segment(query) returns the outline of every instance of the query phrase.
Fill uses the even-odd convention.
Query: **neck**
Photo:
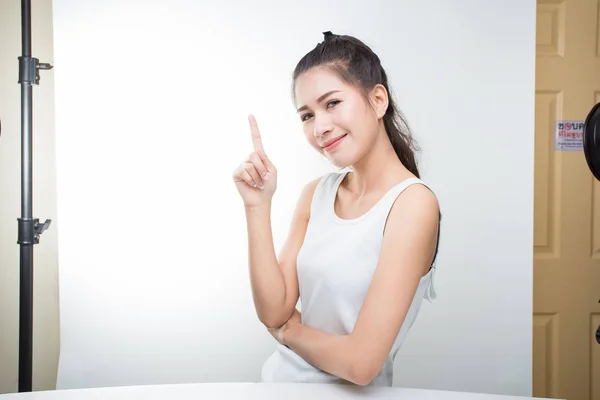
[[[385,131],[382,126],[382,131],[374,145],[360,161],[353,165],[352,177],[348,183],[348,189],[360,196],[362,196],[388,190],[390,186],[397,184],[399,181],[414,176],[401,162],[398,158],[392,145]]]

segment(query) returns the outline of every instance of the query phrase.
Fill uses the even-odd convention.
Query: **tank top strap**
[[[341,181],[347,173],[347,171],[338,171],[334,172],[330,172],[323,175],[320,180],[315,189],[311,203],[311,216],[316,216],[322,213],[326,213],[330,205],[334,200],[334,198],[337,194],[337,189]]]

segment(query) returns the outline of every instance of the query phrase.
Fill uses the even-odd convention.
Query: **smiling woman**
[[[411,135],[391,98],[386,75],[378,57],[362,42],[350,36],[338,36],[326,31],[324,41],[300,60],[294,73],[294,98],[306,138],[311,146],[338,167],[351,167],[351,171],[331,173],[307,184],[298,202],[288,238],[278,259],[274,252],[270,221],[271,200],[276,188],[277,171],[265,153],[256,121],[249,117],[255,152],[234,172],[234,179],[245,204],[248,231],[250,274],[253,297],[258,316],[279,343],[277,350],[263,366],[262,380],[269,382],[348,382],[360,385],[392,385],[394,359],[418,313],[423,299],[434,300],[433,277],[439,237],[440,212],[436,196],[419,177]],[[295,307],[299,298],[303,307],[300,313]]]

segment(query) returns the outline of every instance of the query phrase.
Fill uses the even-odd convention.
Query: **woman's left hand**
[[[286,323],[281,326],[277,328],[269,328],[268,330],[271,334],[280,344],[285,345],[284,335],[286,330],[293,324],[302,324],[301,318],[301,314],[295,307],[293,313]]]

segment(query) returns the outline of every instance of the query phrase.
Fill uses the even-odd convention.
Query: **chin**
[[[355,164],[357,160],[356,159],[355,157],[350,157],[346,154],[335,154],[331,155],[326,155],[327,159],[336,167],[342,169],[349,167]]]

